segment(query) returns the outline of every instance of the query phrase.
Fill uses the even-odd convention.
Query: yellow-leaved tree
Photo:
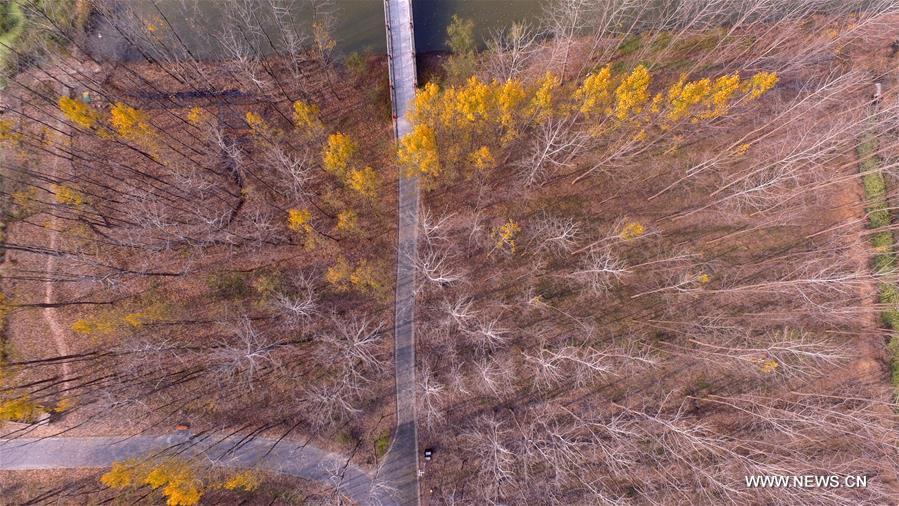
[[[369,199],[377,197],[379,181],[378,175],[372,167],[367,166],[361,169],[355,168],[350,170],[347,175],[347,179],[346,183],[349,188],[363,196]]]
[[[324,168],[328,172],[343,180],[351,167],[357,152],[357,147],[353,140],[347,135],[337,132],[329,136],[327,140],[327,144],[322,155]]]
[[[137,308],[118,308],[99,312],[93,315],[79,319],[71,324],[71,329],[76,333],[96,339],[114,335],[121,331],[138,329],[147,325],[162,321],[169,317],[170,307],[163,302],[152,302]]]
[[[50,189],[54,194],[54,198],[57,203],[73,207],[81,207],[85,202],[85,198],[79,191],[69,186],[58,184],[51,184]]]
[[[763,71],[755,74],[743,85],[743,91],[748,94],[750,99],[754,99],[758,98],[776,85],[779,80],[779,78],[776,73]]]
[[[429,82],[424,87],[417,91],[410,114],[410,119],[415,123],[434,123],[439,119],[440,101],[441,99],[439,86],[433,82]]]
[[[383,301],[388,294],[386,288],[386,280],[383,275],[382,270],[378,269],[367,260],[361,260],[354,265],[350,264],[344,257],[340,257],[327,271],[325,275],[326,280],[337,292],[346,292],[353,290]]]
[[[737,94],[742,93],[747,100],[754,100],[772,88],[778,80],[777,74],[766,72],[759,72],[743,82],[738,73],[719,76],[713,80],[709,77],[687,82],[686,75],[681,75],[680,79],[669,87],[667,92],[668,106],[666,118],[670,124],[682,120],[689,120],[693,123],[720,117],[726,114],[737,99]]]
[[[84,102],[65,96],[61,96],[58,102],[59,108],[70,121],[79,126],[86,129],[93,129],[97,124],[101,118],[100,112]]]
[[[473,167],[481,170],[494,167],[500,160],[515,159],[505,152],[520,135],[520,129],[546,128],[550,119],[560,119],[558,132],[582,129],[595,138],[608,135],[625,150],[637,143],[658,141],[672,127],[685,121],[696,123],[725,116],[738,103],[756,99],[777,84],[777,74],[760,72],[744,80],[737,72],[689,81],[686,74],[665,89],[651,93],[652,76],[648,68],[642,64],[617,76],[610,64],[588,73],[569,93],[559,76],[549,71],[527,85],[515,79],[485,83],[472,76],[463,84],[442,89],[431,82],[417,93],[410,116],[412,130],[399,141],[398,156],[404,175],[427,175],[430,185],[440,177],[453,178],[460,174],[471,175],[459,167]],[[532,138],[532,145],[539,147],[541,137],[539,131]],[[683,138],[675,135],[668,138],[674,140]]]
[[[584,80],[580,87],[577,88],[573,97],[578,103],[578,109],[581,113],[589,115],[599,112],[607,114],[611,113],[611,67],[607,65],[597,72],[589,74]]]
[[[319,119],[319,108],[317,105],[308,103],[301,100],[298,100],[293,103],[293,116],[294,126],[298,129],[305,132],[316,130],[321,126]]]
[[[649,99],[648,91],[651,78],[648,69],[643,65],[638,65],[619,85],[615,91],[615,98],[616,100],[614,112],[616,118],[622,121],[626,119],[633,113],[638,113],[642,111],[643,106]]]
[[[290,230],[302,234],[305,240],[304,247],[308,252],[316,247],[316,237],[315,230],[311,223],[312,213],[307,209],[301,209],[293,208],[288,210],[287,225]]]
[[[171,457],[155,463],[133,459],[126,461],[113,463],[110,470],[99,478],[101,483],[107,487],[116,489],[133,488],[146,485],[161,492],[166,499],[167,506],[193,506],[198,504],[203,495],[203,483],[197,475],[197,469],[192,463],[185,459]]]
[[[629,222],[624,225],[619,233],[619,238],[624,241],[629,241],[633,240],[642,236],[646,233],[646,229],[644,225],[638,222]]]
[[[455,96],[455,100],[452,106],[458,114],[459,118],[470,123],[477,121],[483,122],[490,118],[493,107],[492,102],[494,95],[488,85],[482,82],[475,76],[471,76],[463,87],[459,88]]]
[[[150,150],[155,150],[156,146],[153,129],[150,125],[148,117],[144,112],[120,102],[116,102],[111,109],[109,121],[116,133],[120,136]]]
[[[224,482],[222,486],[228,490],[243,490],[249,492],[256,490],[259,486],[260,482],[259,476],[254,471],[247,470],[233,475]]]
[[[194,126],[198,126],[209,119],[208,115],[201,107],[195,106],[190,109],[187,114],[186,118],[189,123]]]
[[[350,234],[358,230],[358,214],[349,208],[338,213],[336,227],[338,231],[349,234]]]
[[[501,84],[495,84],[496,101],[499,115],[499,121],[502,127],[506,129],[507,133],[503,140],[510,140],[514,137],[521,118],[521,106],[525,101],[527,94],[522,83],[516,79],[511,79]]]
[[[469,157],[472,164],[476,169],[483,171],[493,167],[496,162],[488,146],[482,146],[471,153],[470,157]]]
[[[529,112],[536,117],[537,121],[543,121],[549,118],[554,114],[557,91],[561,84],[560,77],[551,72],[547,72],[537,83],[537,89],[530,103]]]
[[[414,127],[412,131],[401,139],[398,151],[398,159],[405,168],[404,174],[408,176],[421,174],[435,177],[440,174],[440,166],[438,154],[436,136],[434,131],[428,124],[419,124]]]
[[[520,225],[509,218],[503,225],[495,228],[493,232],[495,240],[495,248],[514,254],[517,246],[517,238],[521,230]]]
[[[26,423],[31,423],[37,420],[40,415],[46,412],[43,406],[32,400],[28,394],[9,397],[0,394],[0,423],[8,421]]]
[[[16,145],[22,138],[22,134],[16,130],[15,123],[10,119],[0,119],[0,141],[8,141]]]

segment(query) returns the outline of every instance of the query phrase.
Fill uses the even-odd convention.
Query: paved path
[[[395,303],[396,427],[391,447],[385,459],[383,475],[396,490],[397,499],[401,505],[418,505],[420,501],[418,478],[418,453],[415,405],[414,279],[412,257],[416,249],[419,189],[417,178],[399,177],[397,266]],[[406,114],[416,93],[416,72],[411,0],[385,0],[385,16],[395,133],[398,140],[412,129]]]
[[[347,463],[347,459],[312,446],[285,440],[278,442],[261,438],[243,442],[241,437],[233,436],[224,438],[211,436],[192,438],[186,433],[168,436],[98,437],[55,437],[39,439],[27,438],[0,441],[0,469],[9,470],[73,468],[106,468],[114,462],[134,457],[143,458],[162,451],[173,454],[205,457],[227,466],[245,468],[256,467],[305,479],[329,483],[360,504],[395,504],[381,489],[373,490],[371,477],[357,466]]]

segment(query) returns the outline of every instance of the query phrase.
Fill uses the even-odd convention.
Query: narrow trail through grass
[[[895,396],[899,397],[899,287],[889,275],[896,270],[896,255],[895,238],[890,228],[892,221],[887,194],[887,182],[880,168],[877,137],[873,131],[866,131],[860,139],[857,151],[859,162],[859,171],[862,176],[865,195],[868,227],[874,231],[871,237],[874,252],[872,268],[875,274],[881,278],[878,284],[878,301],[884,308],[881,312],[881,318],[886,328],[892,331],[888,346],[890,358],[891,382]]]

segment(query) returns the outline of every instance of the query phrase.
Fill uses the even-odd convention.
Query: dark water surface
[[[446,28],[454,14],[475,20],[476,39],[483,41],[492,30],[508,26],[515,21],[536,21],[542,11],[542,0],[413,0],[413,7],[417,52],[426,52],[445,50]],[[157,7],[172,25],[182,40],[200,57],[214,58],[223,54],[214,36],[220,33],[226,5],[229,0],[202,0],[186,2],[192,9],[185,11],[180,0],[122,0],[122,4],[135,9],[147,26],[162,25]],[[384,52],[386,48],[383,5],[383,0],[336,0],[334,4],[336,21],[333,31],[339,53],[346,54],[356,51]],[[124,51],[124,44],[114,28],[101,20],[96,27],[89,44],[96,53],[112,59],[126,59],[138,57],[134,51]],[[295,0],[292,5],[286,22],[311,39],[313,14],[312,3],[307,0]],[[260,18],[267,33],[277,33],[278,25],[263,13]],[[271,12],[267,0],[253,0],[259,5],[258,12]]]

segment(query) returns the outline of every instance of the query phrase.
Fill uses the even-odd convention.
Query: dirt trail
[[[43,316],[47,323],[47,327],[52,335],[58,356],[68,356],[67,336],[64,326],[58,321],[56,308],[46,306],[42,311]],[[56,267],[56,255],[46,255],[45,270],[45,287],[43,301],[46,305],[55,302],[55,286],[54,275]],[[58,219],[54,213],[49,220],[48,234],[50,251],[55,250],[59,239]],[[63,386],[65,391],[69,390],[69,383],[71,376],[70,364],[66,361],[62,361],[61,366],[63,378]],[[68,138],[68,125],[60,119],[56,119],[55,123],[61,137]],[[54,178],[58,176],[58,167],[60,156],[52,156],[50,176]]]
[[[64,356],[68,355],[67,337],[64,328],[58,321],[55,308],[50,307],[46,307],[42,309],[43,316],[46,321],[56,347],[59,356]],[[53,280],[53,273],[55,272],[56,258],[54,255],[47,255],[45,267],[46,276],[43,303],[49,304],[54,302],[55,294],[55,284]],[[49,248],[53,251],[56,247],[58,239],[57,220],[55,216],[50,220],[49,243]],[[62,363],[63,385],[65,390],[69,390],[69,380],[71,376],[70,366],[68,362],[64,361]],[[54,163],[54,172],[55,174],[56,163]]]

